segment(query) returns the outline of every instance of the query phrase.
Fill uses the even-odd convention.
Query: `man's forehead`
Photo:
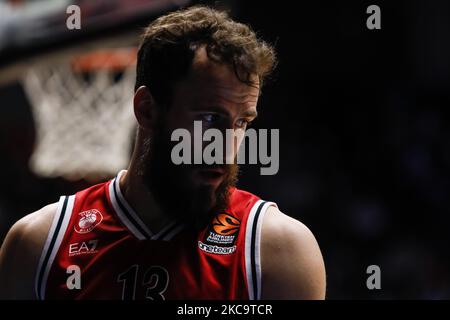
[[[251,80],[255,84],[251,86],[239,80],[233,68],[229,65],[213,61],[208,57],[205,49],[199,47],[193,60],[188,79],[193,85],[205,86],[210,90],[232,96],[237,99],[249,99],[253,100],[258,98],[259,94],[259,79],[256,75],[252,75]]]

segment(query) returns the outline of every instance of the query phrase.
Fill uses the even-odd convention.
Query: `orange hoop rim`
[[[102,49],[93,51],[74,57],[71,62],[72,68],[75,72],[90,72],[102,70],[110,70],[119,72],[136,65],[137,55],[137,47],[130,47],[128,48]]]

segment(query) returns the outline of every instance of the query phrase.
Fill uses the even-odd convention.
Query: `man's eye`
[[[210,123],[213,123],[219,119],[218,115],[214,114],[204,114],[201,116],[203,121]]]

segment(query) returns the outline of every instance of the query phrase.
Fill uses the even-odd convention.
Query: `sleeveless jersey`
[[[126,171],[121,171],[115,179],[96,185],[70,196],[61,196],[37,269],[35,284],[37,299],[150,299],[154,300],[175,299],[212,299],[229,300],[260,299],[261,291],[260,237],[263,217],[268,207],[277,204],[264,201],[248,192],[233,188],[230,194],[228,209],[218,212],[204,230],[196,231],[174,221],[168,224],[154,235],[127,202],[119,187],[120,176]]]

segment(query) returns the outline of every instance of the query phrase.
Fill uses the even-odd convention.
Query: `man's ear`
[[[156,115],[157,109],[156,103],[149,89],[145,86],[141,86],[135,93],[134,98],[134,113],[138,123],[139,127],[144,130],[152,130],[156,119]]]

